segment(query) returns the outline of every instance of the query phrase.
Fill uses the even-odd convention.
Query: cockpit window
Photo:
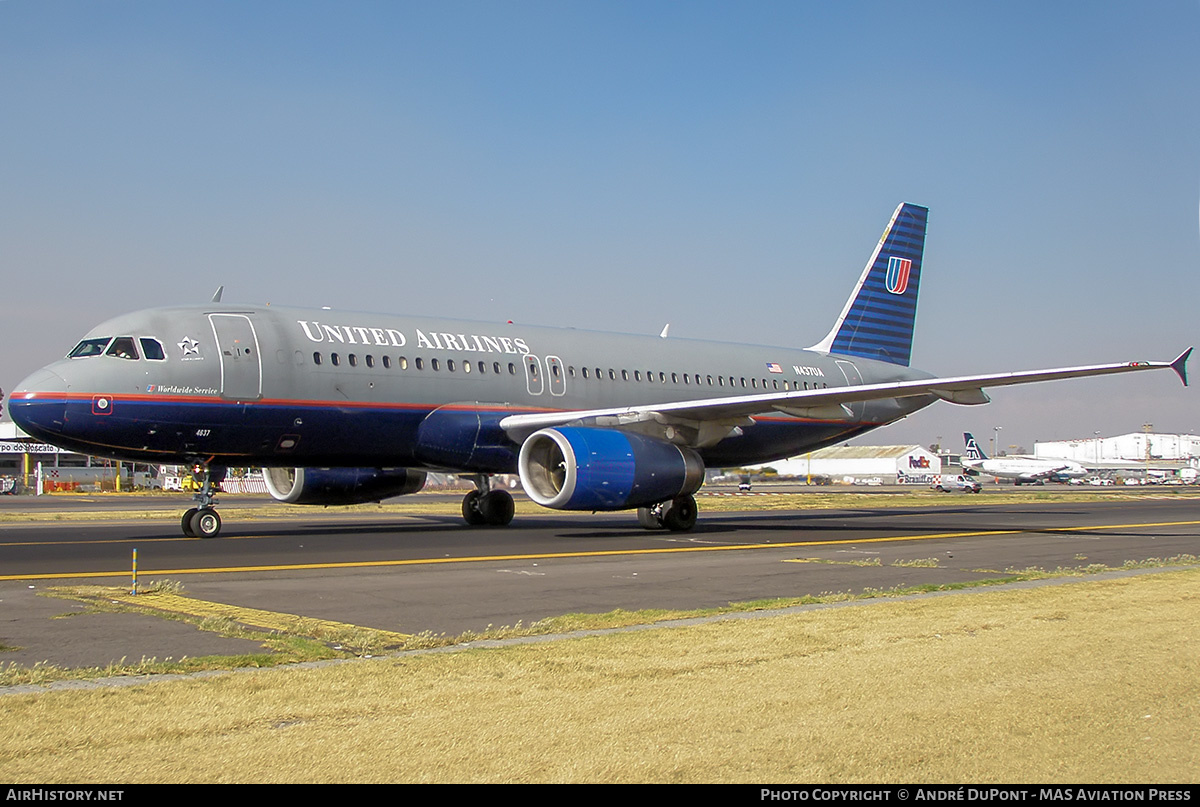
[[[103,337],[83,340],[68,354],[68,358],[75,358],[97,356],[103,354],[105,348],[111,340],[111,337]]]
[[[165,353],[161,344],[158,340],[152,338],[142,337],[139,339],[142,349],[143,354],[147,360],[165,360]]]
[[[124,359],[134,360],[138,360],[138,353],[134,341],[132,337],[117,337],[106,352],[106,355],[112,356]]]

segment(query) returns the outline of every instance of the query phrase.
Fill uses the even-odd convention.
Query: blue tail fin
[[[964,459],[971,460],[985,460],[989,458],[978,445],[976,440],[972,434],[968,432],[963,434],[966,450],[964,455]]]
[[[836,323],[823,340],[811,349],[833,354],[875,359],[902,366],[910,365],[911,351],[928,211],[925,207],[903,203],[898,206]]]

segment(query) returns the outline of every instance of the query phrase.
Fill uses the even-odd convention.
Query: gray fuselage
[[[49,442],[93,454],[140,461],[201,461],[229,465],[296,466],[402,466],[444,468],[466,472],[514,472],[519,446],[497,424],[511,414],[622,407],[926,378],[930,375],[892,364],[797,349],[425,317],[213,304],[144,310],[105,321],[83,339],[97,345],[93,355],[61,359],[26,379],[11,397],[12,414],[26,431]],[[707,465],[737,465],[770,461],[831,444],[906,416],[937,399],[926,395],[849,404],[850,418],[800,418],[768,409],[749,426],[700,451]]]

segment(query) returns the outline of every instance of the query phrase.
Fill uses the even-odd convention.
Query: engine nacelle
[[[645,506],[697,491],[704,479],[703,460],[690,449],[638,434],[612,429],[580,427],[559,427],[539,430],[524,441],[519,456],[520,477],[525,491],[532,500],[545,507],[567,510],[619,510]]]
[[[414,493],[422,489],[426,480],[425,472],[404,468],[264,468],[264,480],[269,491],[275,499],[289,503],[311,505],[346,505],[373,502],[399,495]]]

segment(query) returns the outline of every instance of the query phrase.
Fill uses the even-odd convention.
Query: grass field
[[[367,660],[314,669],[281,668],[124,688],[6,696],[0,731],[0,781],[19,782],[881,782],[1195,782],[1200,774],[1200,568],[1026,590],[985,591],[673,629],[655,629],[497,649]]]

